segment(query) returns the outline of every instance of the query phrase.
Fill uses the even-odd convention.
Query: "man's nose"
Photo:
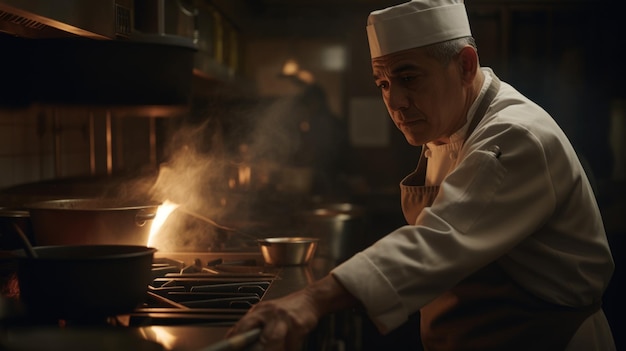
[[[390,109],[396,111],[407,109],[409,105],[409,99],[406,93],[406,90],[401,87],[394,86],[390,86],[387,95],[387,102]]]

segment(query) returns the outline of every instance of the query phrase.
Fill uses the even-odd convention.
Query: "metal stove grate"
[[[245,312],[262,299],[276,277],[276,273],[269,268],[257,265],[258,260],[237,260],[225,261],[219,258],[203,262],[199,259],[195,259],[192,265],[182,261],[162,257],[154,259],[153,268],[153,278],[148,288],[146,299],[142,306],[129,315],[128,326],[201,324],[220,325],[230,325],[239,319]]]

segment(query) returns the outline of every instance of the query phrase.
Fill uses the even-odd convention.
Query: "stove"
[[[145,301],[132,314],[117,317],[116,322],[126,326],[137,327],[149,325],[191,325],[214,326],[231,326],[255,304],[261,301],[274,282],[278,278],[279,268],[265,266],[259,254],[249,253],[160,253],[155,257],[152,270],[152,280],[148,287]]]
[[[222,340],[227,330],[235,323],[254,305],[272,294],[271,290],[278,287],[278,295],[286,292],[280,285],[285,282],[281,274],[282,268],[266,266],[259,252],[156,252],[152,266],[152,279],[146,290],[145,301],[130,313],[111,317],[88,325],[71,321],[56,321],[31,319],[28,315],[20,315],[19,296],[4,294],[0,304],[1,319],[0,328],[2,347],[7,340],[29,341],[28,335],[36,335],[52,339],[57,344],[65,341],[56,338],[67,338],[70,334],[74,339],[85,340],[84,335],[97,335],[114,331],[115,335],[132,335],[133,343],[138,339],[160,345],[167,351],[196,351]],[[17,286],[14,276],[8,280],[8,286]],[[9,309],[16,314],[7,319],[4,315]],[[50,350],[39,345],[35,350]],[[6,309],[5,303],[16,302]],[[112,336],[103,334],[105,340]],[[115,350],[126,351],[124,347]],[[302,266],[295,270],[307,269]],[[86,349],[93,349],[90,344]]]
[[[325,274],[328,268],[323,261],[315,260],[308,266],[275,267],[266,265],[261,254],[256,252],[156,252],[153,266],[153,279],[148,288],[145,302],[130,314],[116,317],[115,324],[136,330],[143,339],[156,342],[164,346],[166,350],[181,351],[196,351],[215,344],[223,339],[226,332],[254,305],[262,300],[280,297],[303,287]],[[312,333],[303,350],[329,350],[330,326],[322,322],[317,331]]]
[[[126,335],[122,341],[136,345],[138,340],[151,343],[149,349],[156,345],[159,351],[198,351],[222,341],[227,331],[253,306],[263,300],[277,298],[298,290],[327,273],[330,267],[326,261],[315,258],[308,266],[275,267],[266,265],[260,251],[210,252],[186,251],[178,252],[156,251],[153,261],[151,281],[147,287],[144,301],[130,313],[111,317],[92,325],[84,325],[67,321],[34,321],[19,315],[19,297],[4,292],[0,304],[0,344],[10,340],[22,340],[19,342],[30,342],[33,336],[51,339],[50,344],[62,345],[66,342],[88,342],[93,344],[76,346],[81,349],[99,350],[98,338],[111,339]],[[304,349],[326,350],[328,334],[325,324],[321,323],[320,331],[312,334]],[[135,347],[117,347],[118,351],[139,350]],[[5,285],[15,287],[17,282],[14,276]],[[17,317],[6,318],[6,311],[15,311]],[[33,350],[52,350],[41,345]],[[17,301],[17,308],[4,304]],[[102,282],[109,285],[116,282]],[[59,338],[71,338],[66,341]]]

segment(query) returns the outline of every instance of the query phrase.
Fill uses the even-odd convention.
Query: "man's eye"
[[[414,80],[417,78],[414,76],[404,76],[400,79],[405,82],[409,82]]]
[[[377,83],[376,86],[380,89],[384,89],[388,87],[388,83],[384,82],[380,82],[382,83]]]

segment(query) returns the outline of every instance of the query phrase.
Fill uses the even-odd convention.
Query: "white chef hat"
[[[369,42],[371,57],[374,58],[400,51],[467,36],[472,36],[465,7],[462,0],[413,0],[402,4],[371,12],[368,18],[367,27],[367,33]]]

